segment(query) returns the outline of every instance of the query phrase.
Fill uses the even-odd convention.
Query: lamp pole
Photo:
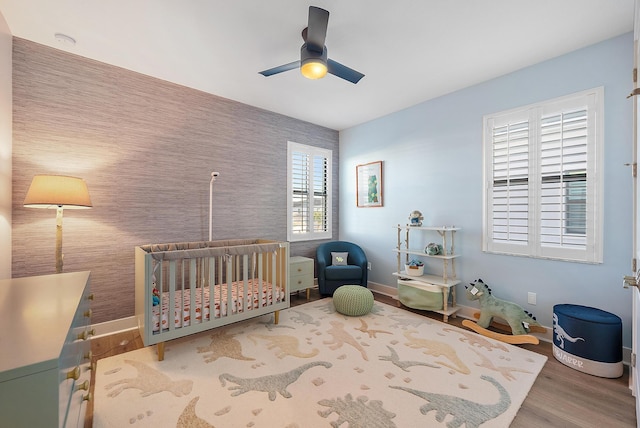
[[[210,192],[209,205],[209,241],[212,241],[212,227],[213,219],[212,221],[213,191],[213,183],[219,175],[219,172],[212,172],[211,174],[210,185],[209,194]]]
[[[55,250],[56,264],[56,273],[62,273],[63,269],[62,239],[63,231],[62,227],[63,219],[63,206],[59,205],[57,206],[56,221],[56,246]]]

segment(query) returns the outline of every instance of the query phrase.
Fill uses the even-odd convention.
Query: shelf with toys
[[[403,305],[416,309],[430,310],[442,314],[445,323],[450,315],[454,317],[459,308],[456,304],[456,285],[462,282],[456,278],[455,262],[459,255],[455,253],[454,239],[455,235],[461,228],[453,226],[422,226],[420,222],[412,222],[411,224],[394,226],[397,230],[397,246],[393,249],[397,254],[397,271],[392,274],[397,277],[398,297]],[[425,265],[424,261],[428,259],[441,261],[441,267],[430,272],[424,273]],[[439,235],[441,243],[431,242],[425,246],[429,236],[433,231]],[[413,234],[413,240],[421,243],[415,245],[409,239]]]

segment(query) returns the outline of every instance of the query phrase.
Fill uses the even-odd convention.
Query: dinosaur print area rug
[[[417,427],[508,427],[546,361],[545,356],[497,341],[376,301],[371,313],[362,317],[348,317],[335,312],[332,299],[328,298],[281,311],[279,325],[273,325],[272,314],[168,342],[165,348],[165,360],[158,363],[155,346],[99,360],[96,373],[93,426],[98,427],[265,427],[297,428],[320,427],[364,428]]]

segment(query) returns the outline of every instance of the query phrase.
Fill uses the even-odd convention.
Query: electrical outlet
[[[371,262],[368,262],[367,264],[367,268],[370,272],[371,268]]]
[[[528,292],[528,296],[527,300],[529,304],[534,305],[536,305],[537,297],[536,293],[530,292]]]

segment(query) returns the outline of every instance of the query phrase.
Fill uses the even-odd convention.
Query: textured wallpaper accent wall
[[[25,209],[22,204],[33,175],[42,173],[78,176],[86,180],[93,203],[93,210],[65,210],[63,246],[65,271],[90,270],[95,297],[93,322],[102,322],[130,316],[134,313],[134,246],[149,243],[204,240],[208,237],[210,172],[219,171],[220,175],[213,185],[213,239],[240,238],[262,238],[286,240],[286,155],[288,140],[333,150],[334,240],[338,233],[338,131],[322,127],[64,52],[14,37],[13,56],[13,203],[12,268],[14,277],[55,273],[55,210]],[[314,256],[319,241],[292,244],[292,255]]]

